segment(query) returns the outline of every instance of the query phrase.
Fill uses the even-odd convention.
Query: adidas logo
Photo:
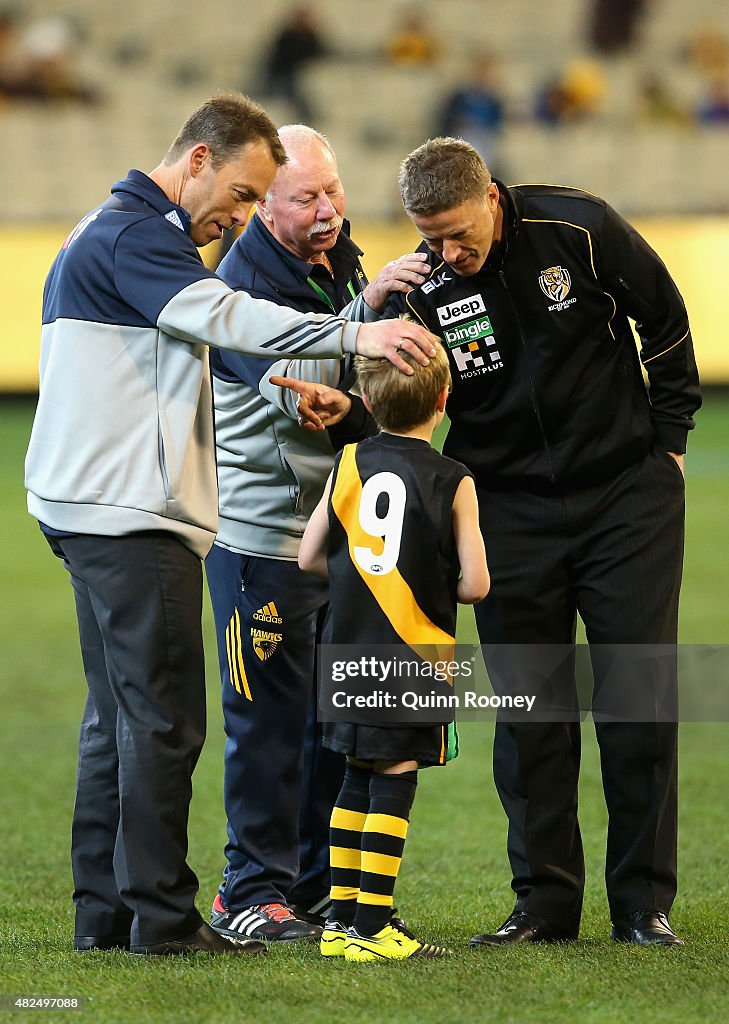
[[[236,932],[249,937],[253,931],[261,925],[269,924],[269,919],[264,915],[256,912],[255,908],[248,908],[238,915],[226,926],[228,931]]]
[[[281,624],[283,620],[279,615],[274,602],[269,602],[269,603],[255,612],[252,617],[253,620],[268,623]]]
[[[173,224],[180,229],[184,231],[184,226],[182,221],[177,211],[173,209],[165,215],[165,219]]]
[[[272,657],[283,638],[282,633],[268,629],[258,628],[252,626],[250,632],[254,652],[259,659],[264,662]],[[252,620],[269,626],[282,625],[283,619],[279,614],[273,600],[252,614]]]

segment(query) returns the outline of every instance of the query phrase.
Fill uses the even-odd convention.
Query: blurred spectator
[[[471,143],[489,165],[493,167],[496,147],[504,122],[504,103],[495,81],[495,64],[492,58],[486,55],[478,55],[473,61],[469,80],[446,97],[442,111],[440,123],[436,134],[462,138]]]
[[[636,39],[638,25],[645,10],[650,5],[650,0],[592,0],[588,33],[590,42],[599,53],[612,55],[631,49]]]
[[[10,96],[15,94],[16,85],[24,76],[24,62],[18,28],[18,15],[14,9],[7,8],[0,10],[0,96],[6,95]]]
[[[701,101],[697,109],[697,118],[700,123],[707,125],[729,125],[729,74],[716,74],[709,79],[708,94],[705,99]]]
[[[689,126],[693,121],[692,113],[687,107],[679,102],[669,89],[664,81],[656,74],[650,74],[643,78],[639,86],[638,103],[638,115],[641,120],[649,123],[671,127]]]
[[[547,124],[559,124],[593,119],[602,112],[607,94],[607,87],[604,75],[598,63],[585,59],[572,61],[556,78],[549,81],[537,97],[536,116]]]
[[[44,17],[30,24],[23,34],[19,34],[17,15],[6,10],[0,17],[0,92],[9,98],[30,99],[45,101],[68,100],[92,104],[99,100],[99,93],[95,88],[83,82],[76,71],[74,50],[77,34],[70,22],[61,16]]]
[[[9,8],[0,9],[0,62],[5,61],[7,51],[11,50],[15,33],[17,21],[17,16],[14,10]]]
[[[301,71],[308,64],[326,55],[327,49],[314,16],[308,7],[300,6],[292,9],[274,39],[266,60],[262,93],[267,97],[285,99],[290,103],[297,118],[308,123],[315,119],[315,114],[301,82]]]
[[[711,76],[729,71],[729,43],[726,36],[717,27],[710,25],[704,25],[694,32],[686,47],[686,55],[689,62],[699,73]]]
[[[696,117],[699,123],[707,125],[726,125],[729,121],[729,41],[724,33],[714,25],[703,25],[696,29],[686,45],[684,55],[690,65],[698,74],[701,80],[703,96],[699,101],[695,109]]]
[[[386,53],[391,63],[398,66],[409,67],[427,66],[434,62],[438,54],[438,46],[434,35],[427,25],[424,18],[416,8],[412,8],[404,14],[398,27],[396,27],[386,47]]]

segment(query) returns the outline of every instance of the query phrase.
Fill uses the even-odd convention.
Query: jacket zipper
[[[528,376],[529,394],[542,437],[549,468],[549,479],[553,485],[556,481],[549,445],[542,419],[536,400],[528,349],[515,304],[506,283],[504,271],[499,269],[498,275],[511,307],[525,354]]]

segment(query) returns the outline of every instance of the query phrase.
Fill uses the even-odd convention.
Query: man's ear
[[[211,160],[212,152],[207,144],[201,143],[190,149],[188,160],[188,165],[190,176],[195,177],[199,175],[205,168]]]
[[[266,199],[265,198],[256,202],[256,211],[266,222],[271,223],[272,221],[272,215],[268,207]]]

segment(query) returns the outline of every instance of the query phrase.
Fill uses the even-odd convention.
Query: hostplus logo
[[[260,660],[265,662],[270,659],[277,649],[278,645],[283,639],[282,633],[269,627],[282,626],[283,619],[278,612],[273,600],[252,614],[252,621],[260,623],[268,628],[251,627],[250,632],[254,652]]]
[[[492,337],[483,339],[487,352],[482,352],[479,346],[479,341],[472,341],[467,346],[452,347],[451,351],[461,379],[466,379],[495,371],[504,367],[499,351],[491,346],[495,346],[495,339]]]
[[[460,379],[466,379],[495,371],[503,367],[500,353],[495,346],[494,330],[490,318],[485,312],[485,307],[481,295],[475,295],[460,301],[438,309],[438,315],[443,329],[443,339],[450,350],[459,373]],[[472,318],[465,322],[449,325],[452,321],[461,319],[470,314]],[[475,312],[482,314],[472,317]]]

